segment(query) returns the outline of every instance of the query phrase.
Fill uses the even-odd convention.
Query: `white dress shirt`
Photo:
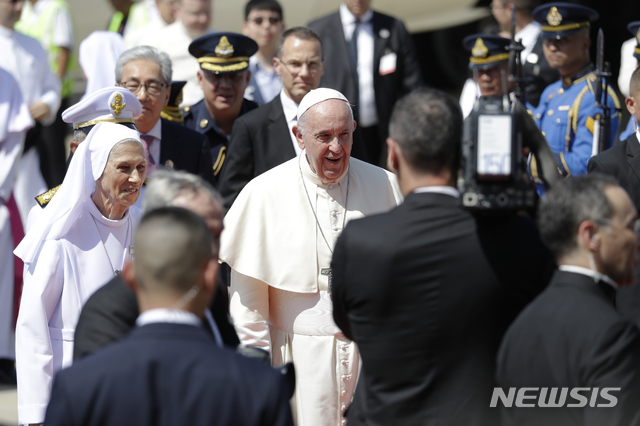
[[[47,119],[43,121],[43,125],[49,125],[55,118],[55,114],[59,107],[61,99],[60,93],[61,87],[60,81],[49,68],[47,54],[38,41],[33,38],[0,25],[0,52],[2,52],[2,61],[0,61],[0,67],[9,72],[17,81],[21,89],[23,97],[28,105],[40,102],[44,102],[50,107],[51,113]]]
[[[303,151],[298,145],[296,138],[293,133],[293,128],[297,123],[297,114],[298,104],[286,95],[283,88],[280,94],[280,98],[284,112],[285,117],[289,131],[289,134],[291,138],[296,155],[298,155]]]
[[[374,44],[373,25],[372,20],[373,16],[373,12],[370,8],[360,19],[360,27],[358,38],[357,49],[358,53],[357,57],[358,61],[357,67],[359,82],[359,97],[358,101],[359,115],[359,125],[362,127],[369,127],[377,124],[378,120],[375,101],[374,80],[374,58]],[[348,9],[344,3],[341,3],[339,11],[345,37],[345,40],[349,43],[354,31],[356,18]]]

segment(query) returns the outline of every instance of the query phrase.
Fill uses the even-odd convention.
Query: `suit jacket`
[[[135,322],[139,314],[139,309],[135,293],[128,288],[120,276],[116,276],[105,285],[96,291],[87,301],[83,307],[76,326],[74,348],[74,361],[100,349],[109,344],[121,339],[135,327]],[[226,287],[218,286],[214,300],[211,306],[212,315],[217,325],[225,345],[235,347],[240,343],[233,325],[229,322],[228,307],[228,296]]]
[[[591,158],[588,164],[588,173],[602,173],[616,178],[622,188],[626,190],[634,204],[636,209],[640,211],[640,144],[634,132],[628,139],[621,142]],[[636,271],[636,280],[635,285],[620,288],[617,293],[616,302],[617,307],[624,317],[633,321],[636,325],[640,326],[640,265]]]
[[[226,209],[230,207],[239,193],[250,180],[266,171],[291,159],[296,156],[285,117],[280,96],[276,96],[272,101],[260,108],[238,118],[234,124],[224,167],[221,172],[219,188],[224,200],[224,205]]]
[[[350,222],[337,241],[332,262],[334,319],[345,335],[357,342],[363,362],[360,377],[348,415],[349,425],[496,425],[499,412],[490,409],[489,403],[494,385],[495,359],[500,340],[513,316],[508,295],[520,286],[516,277],[535,282],[539,292],[546,283],[541,273],[548,265],[549,255],[542,247],[532,224],[521,217],[478,219],[478,224],[470,213],[462,209],[459,200],[448,195],[433,193],[410,193],[400,206],[386,213]],[[504,245],[490,254],[485,250],[484,234]],[[507,252],[517,253],[499,262]],[[511,266],[519,254],[518,267]],[[512,282],[501,281],[510,277]]]
[[[423,85],[419,63],[411,37],[402,22],[390,16],[375,11],[373,15],[374,53],[373,68],[374,87],[380,137],[380,143],[384,143],[388,135],[388,124],[394,104],[398,99],[412,90]],[[356,93],[357,88],[348,51],[348,47],[344,37],[344,32],[339,11],[309,23],[309,27],[315,30],[321,37],[325,54],[325,71],[320,83],[320,87],[327,87],[335,89],[343,93],[352,103],[357,97]],[[380,76],[380,61],[383,56],[394,52],[397,56],[395,72]],[[357,104],[354,111],[357,119],[359,113]],[[378,159],[368,159],[373,162]]]
[[[228,210],[246,184],[255,177],[295,157],[296,154],[284,113],[280,96],[277,97],[264,106],[238,118],[235,122],[227,151],[227,156],[224,167],[221,172],[219,187],[220,192],[224,199],[224,207]],[[354,136],[351,155],[366,162],[362,138]]]
[[[160,165],[164,166],[172,163],[174,169],[181,170],[198,175],[213,185],[214,180],[210,148],[209,142],[205,136],[184,126],[162,118],[161,135]]]
[[[609,394],[617,398],[617,405],[608,408],[592,407],[590,402],[582,408],[570,408],[565,405],[581,403],[567,394],[564,408],[503,408],[503,425],[556,425],[560,426],[581,425],[636,425],[640,423],[640,413],[637,403],[640,398],[640,331],[617,312],[612,302],[614,288],[603,282],[596,284],[593,278],[585,275],[563,271],[558,271],[545,291],[523,311],[509,329],[500,348],[497,378],[500,386],[507,392],[509,387],[560,388],[621,388]],[[582,391],[582,396],[591,401],[592,391]],[[610,402],[600,396],[595,403],[606,404]]]
[[[154,323],[137,328],[122,340],[98,352],[80,360],[56,376],[45,420],[46,425],[118,425],[195,425],[293,425],[289,403],[292,390],[284,375],[258,362],[217,346],[201,328],[182,324]]]
[[[618,181],[621,187],[626,190],[634,204],[636,209],[640,211],[640,144],[635,133],[626,140],[621,142],[591,158],[588,163],[588,173],[596,172],[601,173],[615,177]]]

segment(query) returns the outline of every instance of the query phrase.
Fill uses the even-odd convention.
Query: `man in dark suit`
[[[74,349],[74,359],[78,359],[124,337],[134,327],[139,311],[134,292],[124,284],[121,276],[117,276],[93,294],[83,307],[76,327]],[[189,209],[200,215],[206,222],[213,237],[217,241],[222,230],[222,209],[220,197],[205,181],[198,177],[184,172],[159,170],[147,186],[143,207],[146,212],[156,208],[170,206],[177,206]],[[216,296],[206,317],[205,326],[213,335],[219,344],[235,348],[240,343],[233,325],[229,322],[228,307],[228,295],[226,287],[220,285],[216,290]]]
[[[565,180],[551,190],[539,205],[539,221],[541,236],[556,257],[559,267],[547,289],[520,314],[506,334],[499,352],[497,378],[504,394],[517,393],[516,405],[502,401],[494,394],[492,405],[504,408],[504,425],[640,425],[640,411],[637,403],[640,398],[640,331],[614,308],[616,288],[633,283],[634,267],[637,262],[638,234],[637,212],[626,192],[610,176],[591,174]],[[525,399],[521,398],[522,389],[529,390]]]
[[[543,248],[531,223],[516,215],[476,219],[462,208],[455,182],[460,160],[462,117],[456,101],[440,91],[419,89],[396,103],[390,125],[388,168],[396,172],[405,202],[389,212],[350,222],[337,242],[332,259],[334,320],[345,335],[357,343],[363,360],[361,374],[348,415],[349,425],[496,425],[499,414],[488,406],[494,384],[495,358],[500,340],[515,311],[541,290],[550,259]],[[538,287],[523,288],[532,278]]]
[[[135,236],[136,259],[126,264],[122,274],[128,285],[135,290],[141,312],[136,329],[124,339],[97,353],[80,360],[56,376],[45,420],[47,425],[177,425],[293,425],[289,402],[293,389],[285,376],[255,360],[248,359],[217,345],[202,328],[205,313],[215,294],[218,244],[201,218],[191,211],[177,207],[164,207],[148,212],[142,219]]]
[[[256,176],[295,157],[300,150],[291,129],[297,122],[297,107],[303,97],[310,91],[317,88],[324,71],[324,59],[321,42],[316,32],[304,27],[295,27],[284,32],[277,46],[274,64],[276,73],[281,76],[283,88],[280,94],[266,105],[241,117],[234,123],[225,166],[222,172],[219,189],[224,199],[224,207],[228,209],[244,186]]]
[[[640,210],[640,142],[638,138],[638,133],[634,132],[628,139],[623,141],[591,158],[588,164],[588,171],[601,173],[615,177],[618,181],[620,186],[626,190],[637,210]],[[640,117],[640,83],[640,69],[636,69],[633,73],[630,82],[630,96],[625,99],[626,106],[631,116]]]
[[[214,180],[209,142],[205,136],[181,125],[161,118],[163,107],[167,105],[170,97],[170,86],[172,74],[171,62],[167,54],[149,46],[139,46],[123,52],[116,65],[116,77],[117,85],[128,89],[133,92],[141,103],[143,108],[142,114],[135,118],[135,124],[141,136],[147,158],[148,170],[152,174],[156,167],[164,166],[197,174],[213,185]]]
[[[325,73],[319,86],[336,89],[345,95],[354,106],[355,118],[358,123],[357,133],[361,134],[367,150],[366,155],[369,162],[382,166],[386,165],[386,146],[385,141],[388,134],[388,125],[393,106],[400,97],[423,84],[418,61],[412,40],[403,23],[393,17],[370,10],[370,0],[345,0],[340,6],[339,11],[310,23],[308,26],[320,34],[325,52],[330,52],[325,61]]]
[[[631,136],[608,149],[591,158],[588,164],[588,173],[594,172],[601,173],[615,177],[618,181],[620,186],[626,190],[636,208],[640,212],[640,142],[636,131]],[[640,327],[640,267],[636,272],[636,283],[632,286],[627,286],[619,289],[616,295],[616,305],[618,310],[627,318],[633,321]],[[640,100],[640,70],[636,69],[632,75],[630,82],[630,96],[625,99],[627,108],[632,117],[640,117],[640,105],[637,100]]]

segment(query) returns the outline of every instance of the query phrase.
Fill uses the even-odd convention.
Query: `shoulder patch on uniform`
[[[51,200],[56,193],[57,191],[60,187],[60,185],[57,186],[35,197],[36,201],[37,201],[41,208],[45,208]]]

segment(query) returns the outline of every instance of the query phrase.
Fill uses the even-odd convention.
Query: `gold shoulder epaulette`
[[[41,208],[45,208],[51,200],[56,193],[57,191],[60,187],[60,185],[57,186],[35,197],[36,201],[37,201]]]

